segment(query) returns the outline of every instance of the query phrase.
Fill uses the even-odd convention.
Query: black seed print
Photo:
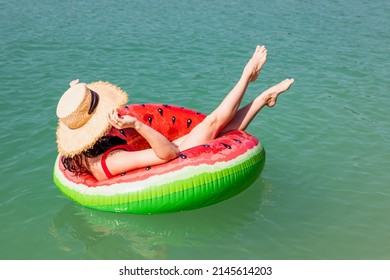
[[[179,154],[180,158],[185,159],[187,158],[187,156],[183,154],[179,153],[181,154]]]
[[[148,166],[144,169],[147,171],[151,170],[151,166]]]
[[[224,146],[226,147],[224,148],[231,149],[231,146],[227,144],[223,143],[220,143]]]
[[[122,135],[126,137],[125,131],[122,129],[119,130],[119,131]]]
[[[162,105],[166,108],[170,106],[168,104],[164,104]]]
[[[176,118],[173,116],[171,119],[173,124],[175,124]]]
[[[206,144],[201,145],[206,148],[210,148],[210,145]]]
[[[148,121],[151,126],[152,122],[152,117],[150,116],[149,115],[148,120]]]
[[[158,111],[161,116],[163,116],[163,110],[160,108],[158,108]]]
[[[145,104],[141,104],[142,107],[145,107]]]
[[[122,176],[126,175],[126,172],[122,172],[124,173],[121,173],[121,177]]]
[[[126,104],[124,107],[124,108],[128,109],[129,108]]]
[[[192,122],[191,118],[190,120],[189,118],[187,121],[187,128],[189,128],[191,126]]]
[[[238,139],[233,139],[234,141],[238,143],[243,143]]]

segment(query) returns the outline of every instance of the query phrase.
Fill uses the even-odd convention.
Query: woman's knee
[[[190,148],[197,145],[203,144],[211,140],[215,139],[215,138],[219,131],[217,123],[218,121],[215,115],[211,114],[211,115],[206,116],[206,118],[200,123],[187,135],[182,143],[180,143],[179,148],[180,151]]]
[[[223,119],[219,118],[219,116],[215,114],[210,114],[205,118],[203,122],[204,122],[203,131],[207,130],[207,131],[211,138],[215,138],[218,134],[224,127],[226,124]]]
[[[215,114],[211,114],[207,116],[206,117],[202,123],[204,124],[205,128],[209,130],[213,130],[218,129],[218,118]]]

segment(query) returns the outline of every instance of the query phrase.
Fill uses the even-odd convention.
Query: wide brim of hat
[[[97,81],[99,82],[94,82],[87,85],[88,88],[99,94],[99,103],[93,114],[86,124],[79,128],[75,129],[70,129],[60,121],[59,121],[57,129],[57,146],[60,154],[67,157],[72,157],[92,147],[98,139],[105,135],[111,126],[107,120],[107,116],[110,111],[114,109],[117,109],[124,105],[128,102],[128,96],[122,89],[108,82]]]

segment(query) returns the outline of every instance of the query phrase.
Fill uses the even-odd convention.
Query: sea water
[[[390,192],[389,147],[390,67],[389,48],[390,42],[389,1],[347,0],[183,1],[46,0],[30,1],[4,1],[0,2],[0,106],[1,110],[0,259],[386,259],[390,258]],[[249,189],[233,198],[213,206],[187,212],[150,216],[99,212],[79,205],[64,196],[53,183],[53,166],[56,156],[56,104],[71,80],[78,78],[84,82],[109,81],[119,86],[129,94],[131,103],[167,103],[189,107],[205,113],[210,113],[236,83],[244,66],[258,44],[267,46],[268,59],[257,81],[250,85],[243,102],[249,102],[265,89],[288,77],[293,77],[295,82],[291,89],[280,97],[275,108],[264,108],[247,130],[258,137],[266,149],[267,157],[264,172]]]

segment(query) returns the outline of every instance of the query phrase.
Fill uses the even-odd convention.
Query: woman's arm
[[[108,156],[106,160],[106,165],[110,172],[114,176],[120,174],[125,173],[129,171],[150,166],[161,164],[170,161],[168,160],[164,160],[157,157],[152,148],[148,149],[137,151],[113,150]],[[92,164],[90,164],[93,174],[99,181],[107,179],[107,178],[102,168],[101,161],[101,156],[99,156],[95,159],[94,159]]]
[[[135,151],[113,150],[115,151],[110,152],[106,160],[107,167],[113,176],[135,169],[161,164],[177,157],[179,153],[179,149],[165,137],[155,130],[139,121],[135,118],[131,116],[123,116],[119,117],[117,111],[111,111],[108,116],[108,120],[110,124],[118,129],[129,128],[133,128],[139,132],[150,144],[151,148],[143,150]],[[97,157],[88,159],[90,169],[95,178],[100,181],[107,179],[102,167],[101,161],[102,155]]]
[[[150,149],[135,151],[113,150],[115,151],[110,152],[106,160],[106,164],[111,174],[116,175],[135,169],[161,164],[177,157],[179,153],[179,149],[165,137],[155,130],[139,121],[135,118],[127,115],[119,117],[117,111],[112,111],[107,118],[110,124],[118,129],[129,128],[133,128],[139,132],[149,143],[151,147]],[[101,164],[101,159],[102,155],[98,156],[98,157],[89,159],[90,168],[96,179],[101,180],[107,179]]]
[[[179,150],[177,146],[171,142],[164,136],[160,133],[152,128],[144,124],[135,118],[127,115],[119,117],[117,111],[113,110],[108,117],[109,123],[118,129],[129,128],[133,128],[141,135],[147,140],[155,154],[160,160],[167,161],[175,158],[179,155]]]

